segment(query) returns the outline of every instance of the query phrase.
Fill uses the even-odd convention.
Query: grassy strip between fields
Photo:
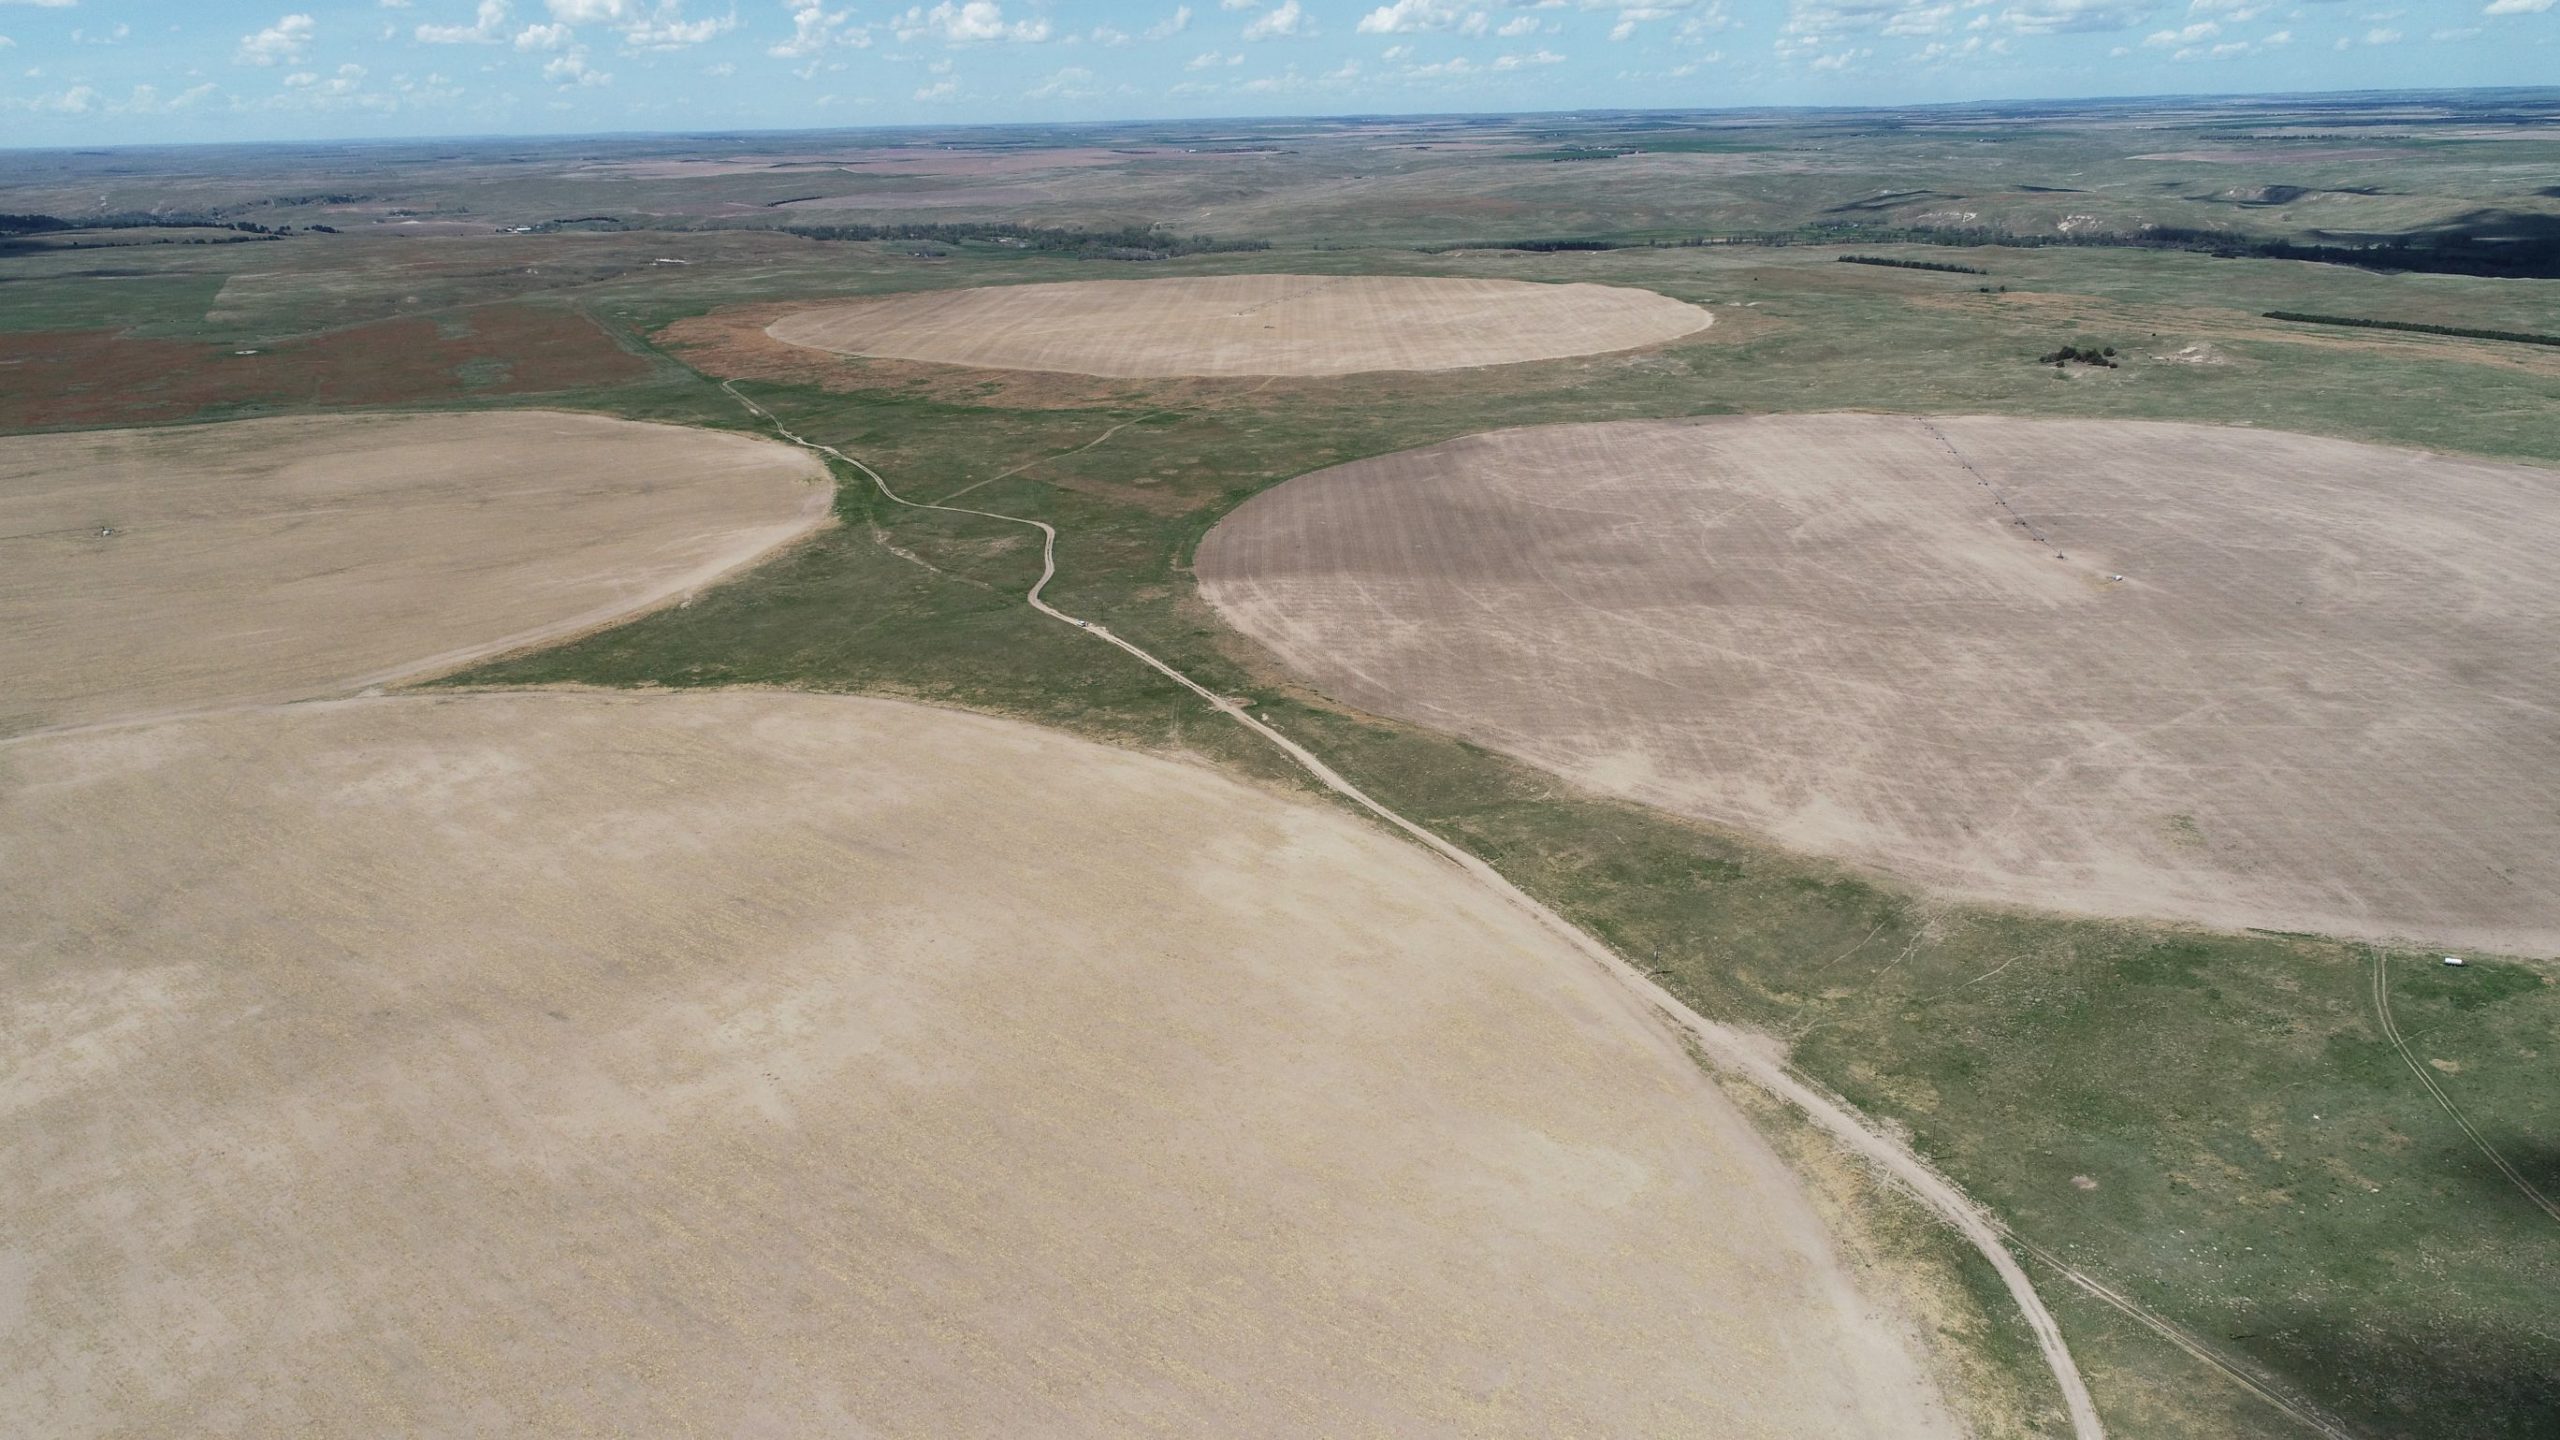
[[[845,448],[927,500],[983,481],[968,503],[1059,526],[1058,605],[1097,618],[1224,694],[1256,696],[1256,710],[1397,811],[1472,850],[1711,1014],[1783,1036],[1800,1068],[1894,1128],[2029,1240],[2362,1435],[2517,1438],[2545,1434],[2560,1397],[2560,1234],[2412,1077],[2376,1011],[2369,951],[2319,937],[2226,934],[1954,904],[1637,806],[1605,800],[1448,736],[1355,714],[1295,688],[1200,605],[1185,566],[1201,533],[1243,497],[1313,466],[1516,423],[1735,407],[1814,408],[1859,397],[1922,410],[1989,395],[2030,413],[2063,404],[2203,419],[2297,412],[2303,428],[2357,396],[2356,429],[2420,441],[2447,424],[2537,447],[2493,373],[2466,387],[2351,351],[2271,354],[2238,389],[2195,367],[2146,366],[2141,389],[2027,388],[2012,379],[2018,330],[1997,310],[1897,309],[1910,301],[1792,287],[1777,273],[1757,282],[1781,326],[1727,350],[1740,327],[1642,365],[1520,367],[1470,376],[1188,390],[1178,404],[1133,383],[1086,409],[1010,405],[1003,385],[957,400],[913,383],[741,386],[797,432]],[[1158,675],[1021,605],[1039,565],[1036,535],[994,522],[900,510],[847,483],[836,528],[688,606],[456,678],[475,684],[772,685],[907,695],[1194,756],[1276,786],[1297,784],[1266,750]],[[2560,1187],[2559,986],[2549,965],[2484,957],[2453,971],[2412,952],[2386,966],[2396,1030],[2507,1163],[2548,1194]],[[2300,1428],[2053,1275],[2038,1273],[2120,1435],[2286,1435]],[[1880,396],[1868,349],[1830,343],[1849,324],[1892,338],[1908,327],[1939,359]],[[632,413],[745,428],[744,416],[709,384],[656,391]],[[2010,1418],[2031,1434],[2036,1403],[2019,1399]]]

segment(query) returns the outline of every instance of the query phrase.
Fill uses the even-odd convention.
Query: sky
[[[2560,83],[2560,0],[1187,0],[946,0],[910,5],[804,0],[0,0],[0,148],[59,145],[1250,116],[1921,103],[1936,101]]]

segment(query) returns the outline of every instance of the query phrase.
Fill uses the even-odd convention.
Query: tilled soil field
[[[1821,415],[1567,426],[1499,432],[1302,476],[1245,504],[1207,536],[1197,559],[1205,593],[1226,617],[1331,696],[1472,738],[1591,786],[1978,897],[2113,914],[2552,953],[2560,944],[2560,584],[2560,474],[2274,432],[2168,424]]]
[[[603,623],[684,593],[825,521],[831,490],[817,461],[786,445],[710,432],[558,412],[284,418],[176,428],[0,438],[0,734],[194,706],[336,693]]]
[[[502,694],[325,702],[20,739],[0,747],[0,835],[14,840],[0,876],[0,1252],[0,1430],[18,1434],[1562,1435],[1919,1436],[1957,1433],[1903,1331],[1860,1296],[1786,1171],[1693,1064],[1618,986],[1450,867],[1338,813],[1030,727],[879,701],[736,692],[686,695]]]
[[[1617,351],[1674,340],[1712,325],[1710,312],[1649,290],[1587,284],[1548,285],[1506,280],[1427,277],[1241,275],[1144,281],[1084,281],[913,293],[809,310],[774,322],[767,333],[789,343],[848,354],[997,369],[1053,371],[1114,377],[1333,375],[1382,370],[1445,370]]]

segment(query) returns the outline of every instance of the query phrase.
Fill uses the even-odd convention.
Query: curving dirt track
[[[327,702],[21,739],[0,747],[0,837],[46,836],[0,863],[0,1169],[0,1414],[0,1429],[98,1433],[1561,1434],[1924,1435],[1956,1432],[1899,1332],[1863,1304],[1783,1168],[1631,995],[1515,908],[1399,840],[1334,812],[1029,727],[878,701],[732,692],[644,697],[532,694]]]
[[[987,368],[1061,372],[1122,378],[1189,376],[1323,376],[1382,370],[1446,370],[1618,351],[1677,339],[1713,324],[1710,312],[1652,291],[1627,287],[1444,277],[1304,276],[1263,274],[1140,281],[1083,281],[912,293],[814,309],[782,318],[766,333],[788,343],[849,354]]]
[[[296,417],[164,429],[85,432],[0,438],[0,730],[0,734],[158,711],[343,692],[602,624],[694,590],[826,521],[832,489],[822,465],[801,451],[759,439],[571,413],[528,411],[437,415]]]
[[[1205,593],[1226,617],[1328,693],[1373,710],[1461,733],[1592,786],[1903,874],[1956,893],[2102,913],[2362,935],[2408,935],[2520,953],[2560,950],[2560,658],[2546,639],[2560,619],[2560,475],[2289,434],[2183,425],[1830,415],[1568,426],[1496,433],[1318,472],[1256,497],[1211,531],[1197,558]]]

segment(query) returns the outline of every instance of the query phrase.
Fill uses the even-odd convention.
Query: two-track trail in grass
[[[1163,660],[1107,629],[1052,607],[1040,597],[1055,575],[1056,529],[1042,520],[904,499],[870,466],[834,447],[799,436],[773,414],[724,381],[722,388],[789,442],[840,461],[866,477],[885,499],[902,506],[960,514],[1037,528],[1043,536],[1041,575],[1026,593],[1026,603],[1039,613],[1088,631],[1168,677],[1285,754],[1319,783],[1462,869],[1619,980],[1725,1072],[1748,1080],[1803,1113],[1829,1136],[1872,1163],[1955,1228],[1993,1266],[2025,1319],[2064,1399],[2076,1440],[2101,1440],[2105,1433],[2096,1406],[2057,1323],[1993,1222],[1947,1177],[1819,1086],[1792,1070],[1763,1036],[1707,1019],[1606,946],[1525,892],[1484,861],[1385,806],[1233,699],[1220,696]]]
[[[2387,953],[2378,948],[2373,951],[2373,996],[2379,1025],[2386,1039],[2423,1087],[2495,1169],[2527,1199],[2555,1221],[2560,1221],[2560,1207],[2541,1191],[2487,1140],[2409,1049],[2390,1010]]]

